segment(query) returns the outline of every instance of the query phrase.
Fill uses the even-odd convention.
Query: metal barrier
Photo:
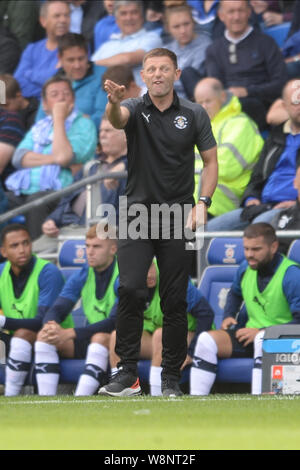
[[[91,185],[105,179],[111,179],[113,174],[113,179],[121,179],[127,177],[127,171],[121,172],[112,172],[98,173],[95,175],[87,177],[60,190],[51,192],[51,193],[31,202],[12,210],[0,215],[0,224],[8,221],[14,217],[18,215],[27,213],[30,210],[41,205],[51,202],[64,196],[82,187],[87,185]]]

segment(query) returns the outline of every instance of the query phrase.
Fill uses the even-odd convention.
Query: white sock
[[[254,395],[260,395],[262,392],[262,347],[265,330],[261,330],[256,336],[254,342],[254,367],[252,371],[252,388],[251,393]]]
[[[75,392],[75,396],[89,396],[94,394],[99,387],[100,383],[100,375],[107,370],[108,362],[108,349],[102,345],[97,343],[91,343],[88,347],[87,353],[84,373],[80,376],[77,387]]]
[[[30,367],[32,351],[32,345],[27,341],[21,338],[13,337],[10,343],[10,349],[9,356],[7,360],[6,370],[5,391],[5,396],[15,396],[19,394],[24,383]]]
[[[218,350],[217,345],[211,335],[206,332],[202,332],[199,336],[196,344],[193,361],[190,374],[190,395],[208,395],[214,383],[216,376],[217,354]]]
[[[150,386],[150,392],[151,396],[160,396],[162,395],[161,388],[161,377],[162,367],[156,366],[152,366],[151,364],[150,372],[150,376],[149,380]]]
[[[35,347],[35,365],[36,377],[39,395],[45,396],[49,396],[56,395],[58,383],[59,383],[59,358],[56,347],[52,345],[42,342],[36,340]]]

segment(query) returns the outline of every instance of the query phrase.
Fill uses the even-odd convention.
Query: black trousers
[[[163,330],[162,339],[163,345],[162,360],[163,376],[179,379],[180,375],[180,367],[186,358],[187,350],[187,307],[186,298],[188,281],[194,252],[186,249],[186,242],[185,238],[179,239],[171,236],[170,239],[161,239],[156,240],[146,239],[134,239],[118,240],[118,260],[120,276],[119,302],[116,325],[116,346],[115,350],[120,359],[118,367],[122,366],[137,374],[137,362],[139,358],[141,337],[143,329],[143,313],[148,291],[146,283],[147,274],[155,254],[159,270],[159,289],[161,301],[161,307],[163,314]]]

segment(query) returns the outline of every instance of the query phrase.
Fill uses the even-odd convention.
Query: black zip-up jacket
[[[267,139],[260,155],[259,159],[254,168],[249,182],[245,191],[241,205],[243,206],[247,198],[252,197],[261,200],[261,195],[264,187],[269,177],[272,173],[286,146],[286,139],[289,134],[283,132],[283,130],[285,123],[275,127],[271,131]],[[297,167],[300,166],[300,148],[299,148],[296,161]]]

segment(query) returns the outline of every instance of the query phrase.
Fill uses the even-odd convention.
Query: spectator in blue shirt
[[[58,38],[68,32],[70,24],[70,8],[66,1],[52,1],[48,0],[42,3],[40,13],[40,22],[46,32],[46,39],[37,42],[31,43],[27,46],[22,55],[18,66],[14,74],[21,87],[22,93],[24,97],[35,97],[40,98],[43,84],[54,74],[58,64],[57,47]]]
[[[72,183],[73,179],[71,165],[83,164],[94,157],[97,141],[97,134],[95,126],[91,119],[84,116],[74,108],[74,94],[71,84],[67,78],[53,77],[47,81],[43,88],[43,105],[48,117],[37,122],[26,135],[15,151],[12,163],[18,169],[6,181],[6,185],[9,191],[8,196],[11,208],[18,206],[31,201],[50,191],[56,191]],[[37,238],[41,233],[41,225],[49,213],[53,210],[57,203],[48,206],[41,206],[30,211],[25,215],[32,238]]]
[[[100,48],[92,55],[92,59],[96,64],[108,67],[116,65],[129,65],[133,67],[135,79],[138,85],[144,86],[140,75],[142,61],[145,54],[153,48],[161,47],[162,41],[159,35],[156,32],[148,31],[144,28],[143,3],[139,0],[117,0],[114,6],[114,14],[120,30],[120,34],[114,34],[108,41],[104,42]]]
[[[55,210],[46,219],[42,226],[43,235],[35,241],[33,245],[35,253],[53,253],[57,251],[58,247],[58,235],[68,236],[81,235],[85,234],[86,220],[86,187],[81,188],[62,198]],[[99,137],[102,153],[89,170],[88,175],[95,174],[99,169],[103,172],[112,172],[123,171],[127,168],[127,148],[126,137],[124,131],[113,127],[105,116],[101,123]],[[100,190],[100,199],[102,204],[110,204],[115,208],[116,216],[118,218],[119,204],[119,197],[125,193],[126,179],[116,180],[112,179],[108,180],[103,180],[95,187],[95,191]],[[80,170],[75,177],[76,181],[82,179],[84,171]]]
[[[114,15],[114,0],[104,0],[103,2],[105,10],[106,10],[107,14],[105,17],[100,19],[96,24],[94,30],[94,49],[96,50],[100,48],[104,42],[108,41],[113,33],[121,33],[118,24],[116,23],[116,19]]]
[[[58,43],[58,54],[61,67],[54,76],[67,76],[71,82],[75,95],[75,105],[77,109],[86,115],[90,116],[98,130],[107,101],[106,94],[101,86],[102,76],[106,69],[106,67],[98,66],[88,60],[88,45],[83,35],[74,33],[67,33],[59,38]],[[42,119],[45,115],[41,104],[37,114],[36,120]]]

